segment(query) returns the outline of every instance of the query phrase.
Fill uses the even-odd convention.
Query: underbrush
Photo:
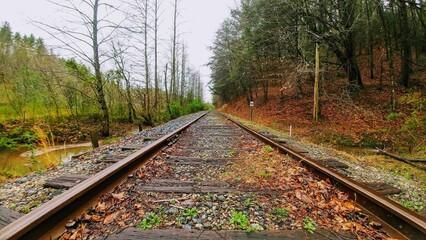
[[[31,130],[26,129],[22,128],[15,128],[8,132],[0,132],[0,149],[14,149],[16,146],[21,145],[27,145],[32,146],[39,141],[39,136]]]
[[[168,120],[177,118],[181,116],[202,111],[207,110],[212,107],[202,102],[200,99],[195,99],[187,104],[183,107],[179,102],[171,102],[169,106],[169,109],[163,112],[162,115],[162,120],[164,121],[168,121]]]

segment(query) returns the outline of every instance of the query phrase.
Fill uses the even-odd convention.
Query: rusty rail
[[[340,189],[349,193],[351,198],[363,209],[376,217],[382,223],[384,228],[391,236],[406,239],[426,239],[426,218],[398,204],[368,187],[353,180],[335,171],[330,169],[323,165],[318,161],[310,158],[278,143],[260,134],[248,127],[232,119],[225,114],[220,113],[225,117],[249,133],[265,143],[278,150],[289,155],[293,158],[301,162],[310,169],[317,173],[323,178],[328,178]]]
[[[108,168],[102,171],[21,218],[0,230],[0,239],[51,239],[63,232],[66,221],[77,217],[88,208],[92,206],[100,195],[111,190],[115,186],[126,179],[128,175],[137,169],[165,146],[169,139],[185,129],[205,115],[204,114],[190,123],[167,135]],[[289,148],[283,146],[224,115],[227,118],[243,129],[267,144],[282,152],[286,153],[302,163],[310,169],[318,173],[321,177],[330,179],[336,186],[349,193],[351,198],[362,208],[369,213],[372,218],[377,217],[389,234],[393,237],[403,239],[423,239],[426,235],[426,219],[415,213],[397,204],[371,189],[327,168],[315,160],[307,157]]]
[[[63,232],[66,221],[78,216],[95,202],[98,196],[110,190],[124,180],[129,174],[133,172],[164,147],[170,138],[181,132],[206,114],[206,112],[194,120],[175,131],[161,138],[115,164],[105,169],[55,198],[0,230],[0,239],[53,239],[58,236]]]

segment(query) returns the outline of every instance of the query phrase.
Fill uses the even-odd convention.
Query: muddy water
[[[36,150],[32,151],[26,147],[19,147],[13,150],[4,150],[0,151],[0,174],[9,177],[16,177],[20,176],[36,171],[41,171],[46,168],[58,164],[62,162],[66,162],[70,160],[72,156],[77,155],[83,152],[90,150],[91,148],[90,144],[83,144],[81,145],[54,147],[45,151],[38,151]]]

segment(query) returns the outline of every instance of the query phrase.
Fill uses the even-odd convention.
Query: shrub
[[[15,143],[14,139],[9,138],[2,134],[0,134],[0,149],[11,149],[16,147],[16,141]]]
[[[205,104],[199,99],[196,99],[190,102],[190,103],[186,105],[185,109],[185,113],[188,114],[197,112],[205,110],[209,109],[207,108],[209,107]]]
[[[182,108],[179,102],[171,102],[169,108],[170,106],[170,118],[173,119],[177,118],[182,115]]]
[[[39,140],[39,136],[35,134],[34,133],[29,131],[25,131],[17,138],[18,142],[26,144],[32,144],[38,141]]]

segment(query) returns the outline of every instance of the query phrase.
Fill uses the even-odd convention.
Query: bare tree
[[[125,86],[126,98],[128,110],[128,122],[133,123],[136,118],[136,113],[135,108],[133,104],[133,100],[131,92],[131,71],[128,70],[128,64],[126,64],[125,55],[126,51],[123,47],[120,42],[116,42],[118,43],[112,45],[113,53],[113,57],[115,64],[116,67],[119,72],[120,76],[121,79],[124,80]]]
[[[49,1],[53,4],[60,8],[67,16],[66,23],[74,28],[65,27],[39,22],[35,24],[61,43],[60,49],[70,53],[82,61],[88,64],[93,72],[94,76],[94,81],[88,80],[96,94],[96,98],[102,113],[101,125],[101,132],[102,136],[109,136],[110,130],[109,113],[107,103],[105,99],[104,85],[105,83],[103,78],[101,69],[103,64],[109,60],[108,54],[104,50],[103,46],[107,44],[120,23],[114,23],[109,20],[111,16],[117,13],[118,7],[115,7],[106,0],[66,0],[59,2]]]
[[[177,58],[178,38],[178,28],[177,30],[178,24],[177,18],[178,16],[178,9],[180,1],[181,0],[174,0],[173,9],[173,30],[172,41],[172,45],[171,74],[171,85],[170,92],[172,96],[172,98],[175,102],[177,99],[177,88],[178,90],[177,83],[177,73],[178,75],[177,66]]]

